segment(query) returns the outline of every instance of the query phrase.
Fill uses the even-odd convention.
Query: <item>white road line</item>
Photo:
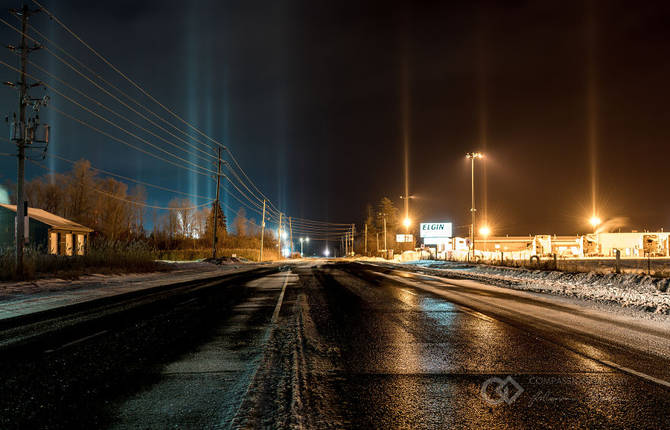
[[[286,274],[280,295],[271,319],[271,325],[267,327],[263,339],[263,344],[258,361],[255,365],[249,379],[249,381],[243,395],[240,398],[240,400],[235,412],[228,424],[228,428],[231,429],[239,424],[237,420],[245,401],[249,395],[257,374],[263,362],[266,352],[267,343],[273,330],[273,325],[277,322],[280,309],[281,309],[286,287],[288,282],[288,278],[292,271],[288,270]]]
[[[657,378],[635,370],[622,366],[610,361],[603,359],[599,359],[597,360],[606,365],[621,371],[622,372],[633,375],[654,383],[670,388],[670,382]]]
[[[271,323],[274,324],[277,322],[278,318],[279,312],[281,308],[288,280],[288,278],[291,273],[290,269],[286,274],[281,292],[278,301],[271,319]]]
[[[627,374],[638,377],[647,381],[670,388],[670,382],[662,379],[657,378],[635,370],[604,359],[592,357],[559,342],[549,341],[589,359],[600,363]],[[417,281],[410,281],[396,275],[389,275],[384,273],[374,272],[379,275],[399,282],[439,295],[447,300],[451,300],[440,292],[433,290],[434,287],[426,286]],[[478,311],[467,305],[456,304],[466,312],[474,316],[491,321],[497,320],[497,321],[505,322],[489,316]],[[448,285],[448,281],[437,279]],[[451,292],[451,293],[461,297],[462,295]],[[434,276],[426,275],[432,278]]]
[[[98,332],[67,343],[60,346],[60,347],[53,349],[45,350],[44,353],[47,354],[63,349],[68,347],[85,341],[92,338],[107,333],[107,329],[102,331]]]

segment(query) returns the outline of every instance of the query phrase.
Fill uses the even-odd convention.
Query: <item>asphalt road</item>
[[[571,313],[572,309],[530,298],[520,299],[504,292],[454,285],[417,274],[359,264],[314,262],[285,270],[242,278],[201,294],[193,294],[100,323],[94,326],[4,353],[0,360],[0,428],[539,428],[668,428],[667,412],[670,406],[670,365],[659,356],[587,335],[582,329],[537,318],[528,309],[544,309],[549,316]],[[618,325],[611,330],[631,331],[635,328]],[[663,339],[666,333],[647,333]]]

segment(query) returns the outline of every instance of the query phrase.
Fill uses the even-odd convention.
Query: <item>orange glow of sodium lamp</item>
[[[410,218],[408,217],[403,220],[403,224],[405,228],[409,228],[412,222]]]
[[[596,216],[592,216],[589,221],[591,225],[595,228],[597,226],[601,223],[601,219],[600,218]]]
[[[487,226],[483,226],[485,227],[480,228],[479,233],[483,236],[485,237],[489,235],[491,232],[490,228]]]

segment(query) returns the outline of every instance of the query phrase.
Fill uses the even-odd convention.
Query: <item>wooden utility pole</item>
[[[26,73],[29,51],[39,49],[39,45],[32,48],[27,47],[26,35],[29,16],[40,10],[30,11],[27,5],[23,5],[22,9],[10,11],[21,18],[20,64],[19,99],[19,122],[13,124],[13,138],[16,142],[18,148],[17,183],[16,220],[15,230],[16,262],[16,272],[18,276],[23,276],[23,263],[25,235],[25,220],[27,209],[24,192],[25,160],[26,145],[32,141],[29,131],[34,135],[34,127],[28,127],[26,115],[26,107],[31,100],[28,95],[28,85]],[[9,46],[10,50],[16,51],[15,47]],[[6,83],[15,88],[15,83]]]
[[[387,252],[387,240],[386,221],[386,214],[384,214],[383,222],[384,236],[384,251]]]
[[[263,262],[263,251],[264,237],[265,221],[266,201],[264,198],[263,203],[263,207],[261,224],[261,228],[260,249],[260,253],[259,262]]]
[[[214,208],[212,212],[214,217],[213,222],[213,231],[212,258],[216,260],[217,252],[217,239],[218,241],[217,232],[217,224],[220,207],[219,200],[220,185],[221,167],[221,148],[219,145],[218,150],[217,175],[217,179],[216,196]]]
[[[282,215],[283,215],[280,211],[279,216],[278,235],[278,246],[279,256],[281,259],[282,255],[281,241],[282,239]]]
[[[367,224],[366,222],[364,231],[365,233],[365,239],[364,252],[367,257]]]
[[[351,254],[354,255],[355,255],[354,239],[355,237],[355,224],[352,224],[351,231]]]
[[[293,245],[292,230],[291,217],[289,217],[289,228],[290,250],[290,257],[292,257],[293,253]]]

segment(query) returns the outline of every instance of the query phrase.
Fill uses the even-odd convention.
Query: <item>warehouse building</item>
[[[586,256],[615,256],[617,250],[619,250],[621,257],[665,257],[670,256],[670,248],[669,239],[670,233],[666,232],[626,232],[622,233],[603,233],[591,234],[584,236],[584,244]]]
[[[26,235],[26,246],[38,249],[42,249],[51,254],[58,255],[84,255],[87,249],[90,235],[92,229],[43,210],[34,208],[28,208]],[[13,247],[14,243],[16,211],[16,205],[0,204],[0,247],[4,248]]]

